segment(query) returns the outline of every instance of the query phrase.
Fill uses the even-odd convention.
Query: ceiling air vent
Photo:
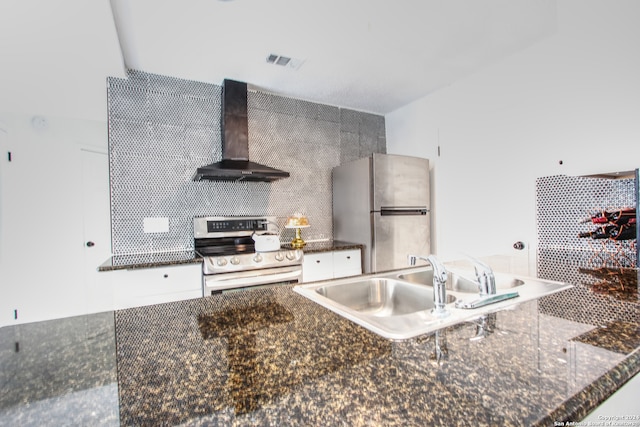
[[[285,67],[295,69],[297,70],[300,67],[304,61],[302,60],[272,53],[267,56],[266,61],[268,63]]]

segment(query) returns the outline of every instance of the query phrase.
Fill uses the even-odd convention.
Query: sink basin
[[[432,287],[403,281],[390,277],[356,277],[294,286],[294,291],[365,328],[386,338],[400,340],[411,338],[435,330],[451,316],[433,315],[430,310],[434,307]],[[447,295],[447,309],[453,309],[453,303],[457,298],[453,295]]]
[[[474,280],[475,274],[473,271],[469,271],[465,276],[449,271],[448,274],[447,286],[446,287],[448,291],[452,291],[464,293],[479,293],[478,283]],[[414,283],[432,286],[433,280],[433,269],[407,273],[398,275],[398,279]],[[495,273],[496,288],[497,290],[514,288],[524,285],[524,281],[511,276]]]
[[[324,285],[315,289],[316,293],[332,301],[359,313],[379,317],[398,316],[434,308],[433,288],[407,282],[386,278],[372,278],[355,282]],[[457,299],[452,295],[447,295],[447,303],[452,303]]]
[[[448,315],[434,315],[431,310],[434,306],[432,279],[433,275],[431,267],[419,267],[384,274],[359,276],[297,285],[292,288],[295,292],[349,320],[383,337],[394,340],[405,340],[435,331],[441,328],[459,323],[486,313],[503,309],[518,303],[534,299],[570,288],[569,284],[527,277],[519,278],[502,274],[496,274],[497,294],[491,296],[491,301],[478,301],[478,284],[468,277],[474,278],[474,271],[449,271],[446,311]]]

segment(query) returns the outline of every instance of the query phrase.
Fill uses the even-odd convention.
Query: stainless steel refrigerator
[[[427,159],[407,156],[383,154],[373,154],[372,156],[343,164],[333,169],[333,232],[335,240],[364,244],[363,259],[363,273],[387,271],[407,267],[407,254],[430,255],[430,184],[429,163]]]

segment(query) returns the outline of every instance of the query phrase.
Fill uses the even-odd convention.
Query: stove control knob
[[[224,258],[218,258],[216,262],[219,267],[223,267],[227,264],[227,260]]]
[[[253,261],[257,263],[260,263],[263,259],[262,255],[258,253],[253,257]]]
[[[280,262],[284,260],[284,256],[282,252],[278,252],[275,256],[275,259]]]
[[[237,265],[240,264],[240,260],[239,258],[234,256],[230,259],[230,263],[233,265]]]
[[[288,251],[286,254],[286,258],[289,260],[294,260],[295,258],[295,253],[292,251]]]

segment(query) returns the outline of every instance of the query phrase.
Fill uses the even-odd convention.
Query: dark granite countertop
[[[363,246],[359,244],[341,241],[333,240],[326,241],[307,242],[303,249],[303,253],[315,253],[336,251],[347,250],[362,250]],[[285,243],[282,247],[285,249],[289,249],[292,247]]]
[[[551,314],[544,300],[529,301],[484,317],[486,335],[478,339],[479,325],[469,321],[418,338],[400,342],[386,340],[300,296],[288,286],[240,292],[100,314],[0,328],[1,364],[0,425],[115,425],[138,426],[183,425],[285,426],[292,425],[319,426],[552,425],[557,421],[578,421],[640,370],[640,326],[633,318],[613,319],[604,315],[586,323],[563,315],[563,309],[579,304],[567,290],[554,295],[554,304],[563,306]],[[604,294],[594,293],[601,304],[618,303]]]
[[[202,259],[196,252],[192,251],[183,251],[156,253],[113,255],[97,268],[100,271],[108,271],[128,269],[138,269],[180,265],[198,263],[202,263]],[[353,249],[361,249],[362,245],[352,243],[330,240],[332,241],[314,242],[307,243],[303,249],[304,253],[312,253]],[[282,250],[291,250],[290,244],[282,244]]]
[[[128,269],[135,269],[150,268],[168,266],[174,266],[187,264],[202,263],[202,258],[192,250],[190,251],[180,251],[172,252],[152,253],[117,255],[112,256],[98,267],[98,271],[108,271]]]

